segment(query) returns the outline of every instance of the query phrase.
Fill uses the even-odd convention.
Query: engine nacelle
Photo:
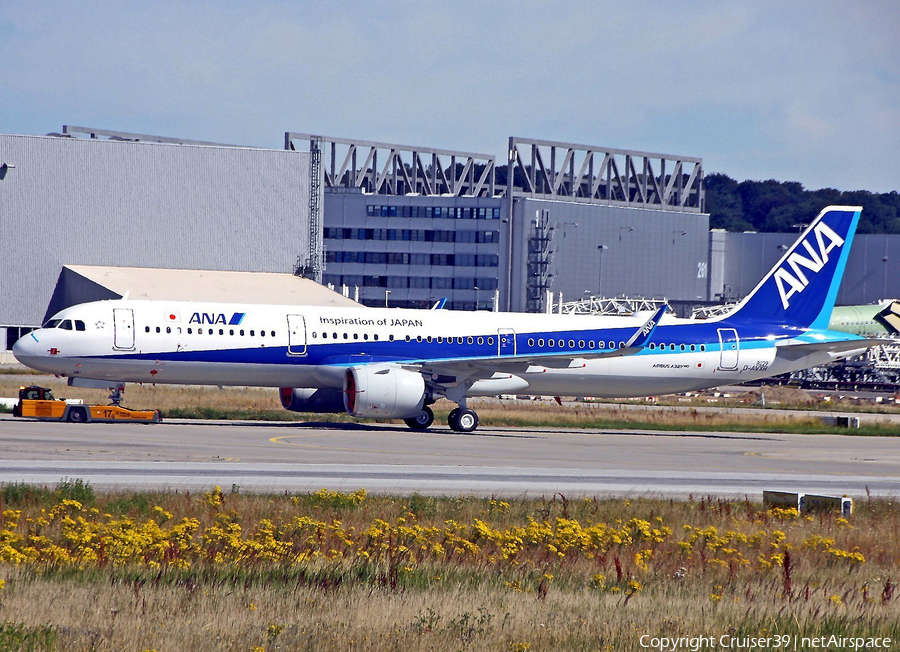
[[[287,410],[297,412],[322,413],[341,413],[345,411],[342,390],[327,388],[296,388],[284,387],[279,389],[282,406]]]
[[[423,408],[425,393],[425,383],[421,374],[392,366],[365,365],[347,368],[344,380],[344,405],[347,412],[356,417],[408,418],[418,416]]]

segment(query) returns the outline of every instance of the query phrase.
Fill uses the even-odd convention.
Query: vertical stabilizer
[[[827,329],[860,215],[861,207],[831,206],[823,210],[756,287],[725,319],[732,321],[736,319],[801,328]]]

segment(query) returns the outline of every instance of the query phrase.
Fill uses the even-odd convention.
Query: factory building
[[[702,159],[510,137],[506,165],[499,169],[492,155],[287,133],[286,147],[320,159],[324,189],[324,281],[367,305],[426,308],[445,298],[448,308],[464,310],[546,311],[552,294],[577,298],[592,294],[624,294],[686,301],[707,300],[708,216],[702,212]]]
[[[46,136],[0,135],[0,328],[6,330],[4,341],[7,349],[24,328],[41,324],[64,265],[88,265],[207,270],[281,272],[292,273],[309,248],[310,169],[308,153],[231,146],[65,126],[61,134]]]

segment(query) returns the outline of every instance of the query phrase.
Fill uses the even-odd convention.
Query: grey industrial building
[[[262,149],[65,126],[61,133],[48,136],[0,135],[0,328],[7,329],[7,347],[23,329],[42,323],[49,306],[93,298],[83,282],[67,293],[64,265],[289,273],[317,280],[367,305],[427,307],[444,298],[451,309],[546,311],[554,299],[575,300],[591,296],[642,296],[686,304],[735,299],[747,294],[797,234],[711,233],[704,208],[702,159],[512,137],[502,166],[489,154],[286,133],[283,149]],[[900,237],[857,236],[838,303],[861,303],[900,295]]]

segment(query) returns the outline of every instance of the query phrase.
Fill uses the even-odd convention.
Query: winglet
[[[657,309],[647,322],[637,330],[633,336],[625,343],[625,348],[632,349],[640,349],[646,346],[656,328],[669,306],[664,304]]]

